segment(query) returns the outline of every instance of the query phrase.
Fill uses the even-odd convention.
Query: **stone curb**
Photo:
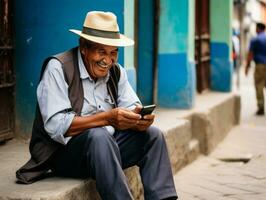
[[[211,105],[208,109],[198,110],[193,110],[185,113],[174,110],[158,109],[158,116],[155,125],[163,130],[167,144],[173,172],[174,174],[179,170],[194,160],[202,153],[207,154],[211,152],[220,141],[224,138],[227,133],[235,124],[239,123],[240,107],[240,97],[233,94],[225,95],[224,99],[218,103]],[[16,166],[12,166],[8,171],[7,175],[0,171],[0,176],[11,176],[5,179],[8,183],[5,188],[0,188],[0,200],[86,200],[96,200],[100,199],[96,191],[94,180],[76,180],[51,177],[30,185],[21,185],[15,184],[14,170],[21,165],[15,162]],[[137,166],[132,168],[125,170],[131,189],[135,199],[143,199],[143,191]],[[24,153],[17,149],[17,153],[24,157],[28,149],[23,149]],[[0,145],[0,156],[1,162],[6,160],[1,155],[2,149]],[[24,163],[26,159],[22,159],[20,162]],[[28,148],[27,145],[24,144],[24,148]],[[7,154],[11,152],[7,150]],[[9,172],[12,168],[12,173]]]

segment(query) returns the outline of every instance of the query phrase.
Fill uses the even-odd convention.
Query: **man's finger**
[[[146,115],[142,118],[144,119],[147,120],[152,120],[156,117],[155,116],[154,114],[149,114],[151,115]]]
[[[125,110],[123,111],[126,111],[120,114],[125,118],[130,119],[136,119],[137,120],[141,118],[142,117],[138,114],[131,111]]]
[[[142,120],[140,120],[138,121],[138,125],[143,126],[147,126],[152,124],[153,123],[153,119],[144,120],[146,119]]]
[[[137,104],[134,110],[132,110],[133,112],[138,114],[138,112],[139,114],[142,108],[142,106],[138,104]]]
[[[122,117],[119,119],[119,122],[124,124],[128,124],[129,126],[137,124],[139,121],[139,119],[135,119]]]

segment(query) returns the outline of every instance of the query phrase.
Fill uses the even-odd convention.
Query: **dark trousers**
[[[145,199],[150,200],[157,200],[172,197],[177,197],[176,193],[169,159],[166,144],[163,135],[160,130],[154,127],[150,127],[144,132],[138,132],[130,130],[116,132],[113,137],[105,128],[93,128],[86,131],[79,135],[72,138],[67,145],[61,148],[56,154],[53,161],[53,170],[57,175],[70,177],[81,178],[91,177],[96,180],[96,186],[100,195],[103,200],[129,200],[133,198],[128,186],[126,177],[123,171],[123,169],[136,165],[139,167],[144,190]]]

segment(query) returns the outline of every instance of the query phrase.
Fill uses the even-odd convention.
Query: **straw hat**
[[[83,26],[83,30],[82,31],[73,29],[68,30],[88,40],[98,43],[106,45],[115,46],[130,46],[134,44],[134,41],[119,33],[119,29],[116,16],[112,13],[110,12],[92,11],[87,13]]]

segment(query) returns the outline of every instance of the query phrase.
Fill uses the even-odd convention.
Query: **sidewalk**
[[[242,71],[240,92],[242,104],[241,123],[240,125],[232,129],[227,136],[210,155],[206,157],[202,156],[190,165],[178,172],[175,176],[176,187],[181,200],[248,200],[252,199],[257,200],[266,200],[266,116],[258,117],[254,115],[256,109],[255,92],[253,86],[253,80],[250,72],[249,78],[243,77],[243,73]]]

